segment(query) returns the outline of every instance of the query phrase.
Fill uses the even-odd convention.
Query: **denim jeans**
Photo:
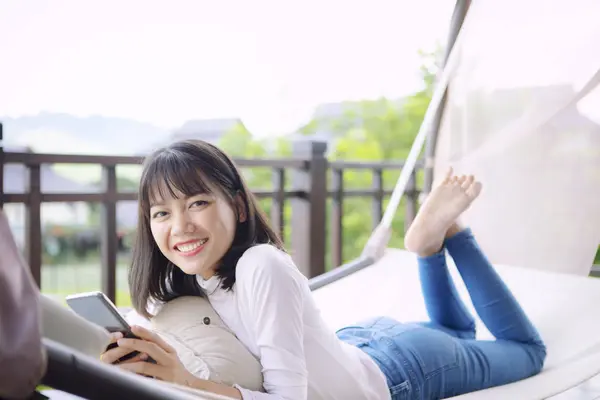
[[[430,322],[402,323],[387,317],[379,317],[351,326],[340,329],[337,333],[339,338],[360,348],[372,357],[386,376],[392,399],[441,399],[513,382],[535,375],[542,369],[546,354],[546,348],[539,335],[510,291],[480,249],[468,228],[445,240],[444,247],[438,254],[418,259],[422,290]],[[496,340],[475,340],[475,321],[460,299],[446,265],[445,250],[451,255],[468,290],[476,312]]]

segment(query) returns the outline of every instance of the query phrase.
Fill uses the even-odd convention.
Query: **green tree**
[[[421,52],[423,63],[420,71],[423,84],[422,88],[414,94],[401,99],[378,99],[343,103],[343,111],[341,115],[332,118],[322,117],[314,119],[298,130],[308,137],[317,132],[327,131],[332,137],[333,146],[330,150],[329,160],[365,161],[380,161],[384,160],[399,162],[405,160],[418,131],[431,98],[441,52],[439,47],[431,52]],[[220,147],[235,158],[266,158],[289,157],[291,153],[291,143],[283,138],[256,139],[241,123],[225,135],[219,143]],[[358,257],[371,233],[373,225],[371,213],[364,210],[371,210],[371,200],[366,198],[346,198],[344,202],[343,223],[343,261],[346,262]],[[243,174],[250,187],[255,190],[272,190],[272,168],[243,168]],[[370,171],[358,170],[345,170],[344,175],[344,189],[363,189],[372,186],[373,175]],[[405,197],[393,222],[394,234],[389,246],[403,247]],[[400,171],[387,171],[383,174],[384,186],[391,189],[397,181]],[[284,236],[289,247],[291,209],[287,203],[285,209],[285,229]],[[260,201],[266,213],[270,215],[271,199],[264,199]],[[327,243],[327,257],[328,267],[332,267],[330,254],[331,244]],[[331,216],[331,201],[328,202],[328,216]],[[382,207],[387,207],[387,198]],[[423,181],[419,174],[418,181]]]
[[[219,147],[236,160],[251,159],[280,158],[288,158],[292,155],[291,143],[283,137],[259,139],[254,137],[242,123],[240,123],[225,134],[218,143]],[[242,167],[240,169],[247,184],[255,193],[261,191],[273,191],[273,170],[269,167]],[[285,229],[284,238],[286,242],[286,246],[290,247],[290,236],[291,228],[289,222],[291,218],[291,207],[286,203],[284,210]],[[271,216],[272,201],[269,197],[258,200],[267,217]]]
[[[218,146],[225,151],[229,155],[234,158],[264,158],[267,152],[265,148],[261,143],[257,141],[242,122],[239,122],[220,139]]]
[[[330,160],[394,161],[398,162],[406,159],[423,119],[431,98],[438,68],[441,51],[439,47],[431,52],[422,52],[423,65],[420,70],[423,83],[422,89],[410,96],[397,100],[383,98],[356,102],[347,102],[343,104],[344,111],[341,116],[327,119],[323,117],[311,121],[300,130],[308,136],[311,131],[325,130],[333,136],[334,146],[330,155]],[[345,262],[356,258],[362,250],[372,231],[373,223],[371,215],[363,210],[370,210],[370,199],[358,198],[349,198],[344,200],[343,225],[343,258]],[[344,175],[344,186],[348,189],[368,188],[372,185],[373,175],[370,171],[358,170],[345,170]],[[404,225],[404,212],[406,205],[405,196],[393,222],[394,234],[390,242],[391,247],[403,247]],[[384,187],[392,189],[400,174],[399,170],[383,172]],[[417,182],[422,182],[422,172],[417,175]],[[388,199],[384,199],[384,210],[387,205]]]

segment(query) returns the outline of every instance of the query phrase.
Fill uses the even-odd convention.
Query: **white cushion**
[[[263,390],[262,368],[260,363],[226,326],[207,300],[200,297],[179,297],[161,306],[158,312],[151,320],[151,327],[170,344],[176,349],[182,362],[190,372],[201,378],[229,385],[238,384],[243,387],[253,390]]]
[[[67,307],[46,295],[40,294],[41,323],[43,337],[63,344],[91,357],[98,358],[110,343],[110,333],[103,328],[86,320]]]
[[[516,383],[460,396],[460,399],[544,399],[576,385],[600,372],[600,279],[583,277],[508,266],[496,266],[497,270],[538,329],[548,348],[548,354],[544,369],[539,375]],[[315,291],[314,295],[326,321],[335,329],[373,315],[387,315],[402,321],[419,321],[428,320],[421,291],[416,260],[413,254],[401,250],[389,249],[381,260],[365,269]],[[492,336],[476,315],[465,288],[450,257],[448,261],[459,293],[477,320],[478,338],[488,339]]]

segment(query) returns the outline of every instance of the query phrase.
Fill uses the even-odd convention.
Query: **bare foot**
[[[445,178],[428,196],[410,227],[405,237],[405,247],[410,251],[422,256],[427,256],[438,252],[442,247],[444,239],[447,234],[452,234],[451,228],[459,229],[458,225],[454,225],[457,219],[481,193],[481,183],[476,181],[473,176],[453,176],[451,167]]]
[[[451,225],[448,229],[445,234],[445,239],[446,239],[450,238],[463,230],[463,228],[459,223],[455,221]]]
[[[450,226],[446,232],[445,235],[445,239],[448,239],[452,237],[463,230],[464,228],[458,221],[454,221]]]

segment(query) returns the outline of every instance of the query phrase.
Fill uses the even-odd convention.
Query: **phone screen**
[[[66,301],[70,308],[83,318],[104,328],[110,332],[120,331],[122,332],[129,331],[130,327],[114,306],[102,292],[93,292],[91,293],[81,294],[67,297]]]
[[[68,296],[66,299],[68,306],[76,313],[87,320],[106,329],[108,332],[122,332],[125,337],[134,338],[138,338],[131,331],[129,324],[125,320],[111,301],[101,292],[91,292]],[[114,362],[116,364],[130,359],[139,354],[138,351],[133,351]],[[118,345],[114,342],[108,346],[107,351]],[[155,360],[150,357],[145,361],[156,364]]]

